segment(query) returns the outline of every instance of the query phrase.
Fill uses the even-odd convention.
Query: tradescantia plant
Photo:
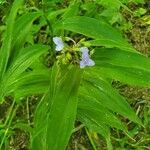
[[[10,131],[11,121],[14,116],[16,109],[15,105],[20,105],[22,99],[27,96],[41,93],[42,97],[36,108],[34,119],[34,124],[33,128],[29,130],[31,135],[30,144],[30,149],[37,150],[62,150],[66,149],[70,137],[76,120],[81,122],[85,127],[102,135],[106,140],[108,148],[110,150],[112,149],[110,138],[110,128],[116,128],[123,131],[128,135],[128,131],[125,124],[119,119],[118,114],[142,126],[142,123],[125,99],[112,86],[112,81],[117,80],[127,84],[145,87],[150,87],[150,60],[146,57],[136,51],[122,36],[119,32],[99,17],[95,16],[91,17],[86,12],[85,16],[80,16],[79,4],[83,4],[78,2],[71,3],[67,9],[57,10],[48,10],[44,11],[36,9],[26,11],[26,13],[16,15],[23,5],[23,0],[15,0],[12,6],[11,10],[7,19],[5,32],[3,33],[2,44],[0,51],[0,103],[4,102],[7,96],[11,96],[14,101],[10,110],[10,114],[3,125],[0,135],[0,150],[4,147],[5,142],[10,136],[8,131]],[[42,19],[42,23],[37,27],[39,31],[41,26],[47,26],[50,32],[46,33],[50,35],[50,44],[38,44],[29,38],[28,35],[32,36],[32,32],[36,34],[34,21]],[[44,66],[42,62],[44,57],[49,52],[50,56],[51,66],[49,67]]]

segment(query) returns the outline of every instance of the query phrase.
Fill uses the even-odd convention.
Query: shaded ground
[[[138,17],[133,17],[133,15],[131,14],[125,14],[125,18],[133,24],[133,26],[132,30],[128,31],[126,34],[128,38],[132,44],[137,50],[146,55],[150,56],[150,1],[148,0],[144,3],[146,4],[135,6],[137,5],[132,5],[130,6],[133,11],[137,10],[141,8],[144,8],[146,11],[147,12],[142,15]]]

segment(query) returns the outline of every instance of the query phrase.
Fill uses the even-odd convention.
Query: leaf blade
[[[58,73],[55,69],[51,75],[51,81],[50,85],[49,94],[44,98],[48,99],[49,103],[49,110],[48,115],[44,114],[47,116],[47,126],[45,127],[47,132],[44,136],[45,136],[44,141],[41,141],[38,136],[35,137],[32,145],[32,149],[36,149],[38,148],[37,144],[42,143],[39,145],[43,145],[43,148],[51,149],[56,150],[61,150],[65,149],[66,146],[72,131],[75,119],[77,106],[77,94],[79,83],[80,83],[81,71],[79,68],[73,67],[66,72],[65,74],[66,75],[61,77],[59,73]],[[50,100],[52,101],[50,103],[49,99]],[[38,130],[38,126],[37,129],[35,130]],[[37,116],[39,116],[38,113]],[[58,79],[59,76],[59,81]],[[43,122],[41,125],[42,126]]]

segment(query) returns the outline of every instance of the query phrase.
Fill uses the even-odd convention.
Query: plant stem
[[[87,135],[93,148],[93,150],[97,150],[96,146],[89,132],[87,128],[85,128]]]
[[[107,149],[109,150],[113,150],[113,149],[110,138],[109,136],[106,140],[107,144]]]
[[[78,131],[84,127],[86,126],[82,124],[77,127],[73,129],[72,133],[74,133]]]
[[[14,100],[10,109],[8,117],[7,116],[5,123],[5,127],[7,125],[7,127],[5,131],[4,135],[0,144],[0,150],[1,150],[6,138],[8,132],[11,124],[14,116],[16,112],[17,108],[17,107],[13,109],[14,105],[15,105],[15,101]],[[8,123],[8,125],[6,124]]]
[[[13,108],[15,105],[15,101],[13,99],[13,102],[10,108],[9,109],[9,113],[8,111],[7,117],[5,121],[4,126],[6,126],[8,122],[12,112]]]
[[[30,116],[29,103],[29,98],[27,98],[26,108],[27,110],[26,109],[27,113],[27,117],[28,123],[30,126]]]

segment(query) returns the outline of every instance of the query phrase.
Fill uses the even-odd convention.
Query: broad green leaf
[[[109,49],[104,48],[100,49],[96,49],[95,56],[95,60],[97,61],[97,65],[102,62],[109,63],[114,65],[118,65],[118,66],[134,68],[141,69],[146,71],[150,71],[150,59],[143,55],[139,53],[135,52],[123,51],[118,49],[112,48],[114,49]]]
[[[22,49],[21,52],[16,59],[10,68],[8,69],[6,77],[9,77],[9,82],[14,82],[15,77],[16,78],[23,72],[35,61],[40,57],[38,56],[40,56],[47,51],[48,51],[49,47],[50,46],[48,46],[37,44],[36,45],[30,46],[27,47]]]
[[[104,78],[108,78],[120,81],[125,84],[134,85],[132,86],[146,87],[150,87],[150,72],[139,69],[134,68],[126,67],[119,66],[106,63],[101,63],[99,66],[101,67],[95,67],[93,71],[97,72],[97,73],[102,75],[106,77]]]
[[[25,14],[24,14],[17,19],[15,23],[15,25],[16,29],[13,32],[13,44],[14,46],[21,45],[20,47],[22,47],[22,42],[24,42],[29,33],[30,30],[32,25],[33,21],[38,18],[41,14],[40,12],[29,12]],[[20,42],[19,40],[20,38]]]
[[[22,75],[21,78],[18,79],[17,83],[14,84],[14,85],[9,86],[11,93],[13,88],[13,90],[14,96],[16,101],[19,101],[20,99],[20,98],[31,95],[36,94],[43,94],[48,90],[50,79],[49,72],[47,71],[39,70],[35,72],[33,71],[30,72],[32,73],[27,73],[26,75]]]
[[[70,68],[66,67],[62,71],[57,68],[53,68],[53,69],[51,73],[50,83],[50,87],[47,94],[44,98],[39,105],[39,106],[36,111],[35,125],[35,129],[34,133],[37,134],[35,137],[33,135],[33,140],[31,149],[42,150],[40,149],[45,149],[50,150],[48,149],[59,150],[64,150],[66,147],[73,128],[76,115],[77,103],[77,93],[80,82],[81,74],[82,71],[79,68],[73,67]],[[44,108],[46,102],[47,106],[45,107]],[[43,119],[44,121],[45,119],[44,124],[43,123]],[[41,136],[43,137],[41,140]]]
[[[9,15],[7,21],[6,30],[2,46],[0,50],[0,80],[1,80],[4,74],[4,73],[6,70],[7,65],[8,61],[10,55],[11,45],[13,34],[14,27],[15,21],[15,20],[17,13],[18,9],[22,6],[23,0],[15,0],[13,4]]]
[[[98,104],[93,98],[94,97],[88,97],[84,95],[85,96],[80,97],[79,99],[77,115],[77,119],[81,122],[87,127],[91,130],[100,134],[104,137],[107,143],[108,150],[112,150],[112,146],[110,138],[110,131],[109,129],[111,125],[116,125],[114,126],[120,129],[124,129],[123,128],[126,130],[123,126],[119,120],[118,120],[106,109],[101,105]],[[110,119],[109,121],[109,117],[111,117]],[[109,116],[109,114],[110,114],[112,115]],[[84,99],[81,98],[85,97],[84,98]],[[107,116],[108,115],[108,118]]]
[[[100,75],[94,73],[92,74],[91,72],[86,74],[85,75],[84,79],[85,77],[86,82],[84,82],[84,87],[86,90],[85,94],[90,96],[91,97],[95,98],[95,100],[108,109],[114,112],[118,113],[123,116],[130,119],[131,120],[137,123],[141,124],[141,122],[139,118],[137,117],[135,113],[125,99],[114,89],[112,87],[109,83],[104,80],[100,78]],[[91,91],[90,93],[87,91]]]
[[[77,117],[80,122],[81,122],[87,127],[93,131],[94,131],[100,134],[105,138],[107,138],[109,135],[109,127],[101,121],[99,122],[100,119],[96,120],[98,119],[94,119],[96,118],[89,115],[91,114],[87,114],[89,113],[83,110],[78,109]]]
[[[40,12],[30,12],[28,13],[27,13],[21,16],[16,20],[15,25],[14,24],[15,30],[13,31],[13,35],[12,48],[10,57],[11,61],[13,61],[15,56],[16,58],[20,50],[23,46],[26,41],[27,38],[31,29],[33,21],[38,18],[41,14]]]
[[[47,19],[52,22],[54,23],[55,19],[56,21],[57,16],[58,16],[64,13],[67,9],[68,8],[64,9],[66,8],[58,10],[53,11],[51,10],[47,12]]]
[[[101,49],[96,49],[95,57],[96,65],[97,66],[94,70],[98,72],[103,74],[109,78],[117,80],[133,85],[148,87],[150,86],[150,59],[143,55],[136,52],[123,51],[118,49],[112,48],[114,49],[107,49],[103,48]]]
[[[22,49],[21,52],[16,59],[12,65],[10,66],[5,74],[5,76],[1,82],[0,87],[1,90],[0,95],[0,101],[2,101],[4,96],[5,96],[14,89],[10,89],[10,86],[18,82],[18,79],[20,75],[26,71],[26,69],[44,53],[47,51],[48,51],[49,47],[44,45],[38,45],[40,44],[36,45],[35,45],[27,47]]]
[[[68,18],[62,21],[58,24],[55,25],[55,28],[58,29],[63,29],[71,31],[82,34],[95,39],[105,39],[112,40],[118,42],[124,43],[124,45],[129,46],[129,45],[126,40],[123,39],[120,33],[108,24],[102,20],[101,19],[99,20],[92,18],[82,16],[78,16],[76,17]]]
[[[97,46],[95,47],[102,46],[108,48],[114,48],[114,47],[118,48],[122,50],[131,51],[135,51],[133,47],[132,49],[132,47],[128,45],[129,46],[124,45],[124,43],[108,39],[106,39],[102,38],[102,39],[95,40],[91,40],[89,41],[83,42],[84,44],[90,47],[91,46]]]
[[[80,95],[79,98],[78,109],[80,113],[80,114],[88,116],[92,119],[90,120],[94,119],[98,121],[100,123],[105,125],[109,127],[114,127],[118,129],[127,131],[127,129],[125,127],[117,117],[116,119],[116,116],[106,108],[97,101],[92,97],[84,95]]]

